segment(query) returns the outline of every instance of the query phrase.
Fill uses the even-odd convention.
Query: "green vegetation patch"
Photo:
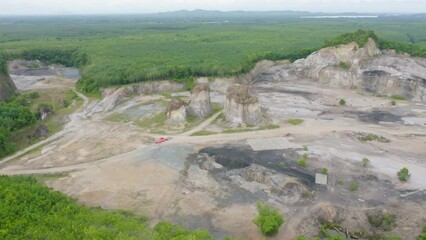
[[[257,205],[258,215],[254,220],[253,222],[258,226],[263,235],[269,236],[274,235],[278,233],[279,229],[284,222],[284,219],[281,213],[279,213],[278,209],[272,208],[270,205],[266,204],[262,204],[261,202],[257,202]]]
[[[63,125],[65,124],[64,117],[70,114],[80,107],[83,102],[74,91],[65,89],[46,89],[17,95],[8,102],[0,102],[0,157],[6,156],[37,142],[42,139],[34,138],[29,139],[28,136],[32,134],[36,128],[43,124],[47,126],[50,135],[62,129]],[[49,116],[45,121],[41,121],[40,110],[44,108],[51,110],[52,116]]]
[[[346,69],[346,70],[350,68],[351,66],[349,63],[341,62],[340,61],[339,66],[340,68],[345,69]]]
[[[405,168],[403,168],[397,173],[398,179],[402,182],[407,182],[411,176],[411,174],[410,174],[408,169],[404,167]]]
[[[308,154],[306,153],[304,153],[301,159],[298,160],[297,164],[301,167],[306,168],[308,165]]]
[[[359,183],[357,182],[351,182],[349,188],[350,191],[357,191],[359,188]]]
[[[392,94],[391,99],[395,100],[399,100],[403,101],[407,99],[403,96],[399,95],[393,95]]]
[[[358,132],[357,134],[356,132],[356,137],[359,141],[364,142],[376,141],[384,143],[389,143],[390,141],[390,140],[384,137],[374,134],[370,133]]]
[[[416,239],[418,240],[426,240],[426,225],[423,229],[423,231],[421,235]]]
[[[204,130],[201,131],[196,132],[190,135],[193,136],[206,136],[216,134],[218,133],[210,131]]]
[[[334,46],[354,41],[363,47],[370,36],[378,42],[381,49],[390,48],[417,56],[426,56],[424,21],[416,19],[392,24],[392,20],[378,21],[365,20],[359,27],[358,20],[343,21],[286,19],[280,17],[258,22],[249,17],[227,24],[208,24],[184,21],[178,22],[168,19],[164,21],[160,18],[154,21],[145,19],[141,16],[118,16],[112,17],[93,17],[63,17],[23,18],[10,24],[1,25],[0,30],[3,34],[1,40],[0,51],[5,59],[20,58],[31,60],[37,59],[45,63],[57,63],[80,68],[83,78],[78,81],[77,88],[87,94],[97,92],[101,87],[164,79],[173,79],[193,86],[193,78],[200,76],[232,76],[244,74],[252,69],[256,62],[264,59],[275,60],[287,59],[293,61],[307,56],[322,46]],[[360,30],[353,32],[358,27],[373,30],[377,32]]]
[[[305,121],[301,119],[291,119],[286,122],[292,125],[296,125],[294,126],[299,125],[300,125]]]
[[[353,42],[356,42],[359,46],[360,47],[364,47],[366,44],[369,38],[371,38],[377,42],[378,42],[378,38],[374,31],[369,31],[359,30],[357,31],[344,34],[343,34],[333,39],[327,39],[324,44],[323,47],[329,47],[341,45],[346,44]]]
[[[208,231],[191,231],[168,223],[162,222],[158,224],[152,229],[146,225],[147,219],[143,217],[136,216],[127,212],[119,211],[109,211],[98,208],[90,208],[79,205],[76,201],[69,198],[58,192],[52,191],[43,185],[33,177],[10,176],[0,176],[0,186],[2,190],[0,193],[0,239],[42,239],[51,240],[62,239],[66,240],[83,239],[139,239],[156,240],[183,239],[206,240],[214,239]]]
[[[370,224],[374,227],[384,231],[391,231],[396,225],[396,216],[390,213],[377,210],[379,211],[372,211],[368,213],[367,214],[368,220]]]

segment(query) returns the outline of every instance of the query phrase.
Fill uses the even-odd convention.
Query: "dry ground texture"
[[[84,116],[83,112],[98,102],[79,94],[86,101],[79,110],[69,116],[69,121],[63,130],[43,141],[0,162],[0,174],[38,174],[69,173],[56,179],[49,180],[47,184],[55,189],[75,198],[83,204],[112,209],[126,209],[150,217],[153,223],[164,219],[193,228],[209,228],[217,237],[230,236],[245,239],[262,239],[261,235],[252,221],[256,214],[255,204],[257,200],[268,202],[281,210],[286,220],[279,234],[271,239],[292,239],[303,234],[310,236],[317,234],[319,221],[328,220],[341,222],[343,226],[353,231],[361,229],[376,230],[368,224],[366,213],[372,209],[385,209],[396,215],[396,227],[389,233],[398,235],[405,239],[414,239],[425,223],[426,209],[426,166],[426,105],[397,100],[396,106],[392,106],[389,99],[349,90],[327,88],[307,81],[273,83],[261,82],[254,84],[252,91],[259,99],[270,122],[279,125],[278,129],[243,132],[228,134],[221,133],[204,136],[191,136],[194,132],[220,129],[224,126],[215,121],[220,112],[187,132],[161,135],[149,133],[132,121],[108,121],[110,114],[122,113],[133,106],[137,106],[141,113],[152,114],[152,108],[158,106],[158,111],[162,111],[162,105],[150,104],[159,100],[167,101],[167,97],[154,95],[139,96],[130,98],[110,112]],[[264,138],[284,138],[291,143],[291,148],[253,152],[246,140]],[[313,176],[322,168],[328,168],[329,182],[327,186],[318,186],[313,183]],[[64,80],[52,79],[33,82],[33,87],[57,87]],[[406,166],[412,175],[408,183],[400,183],[396,176],[397,171]],[[31,76],[13,76],[16,85],[31,88]],[[389,141],[365,141],[360,137],[370,133]],[[170,137],[170,141],[160,145],[153,144],[154,139],[162,136]],[[307,153],[307,168],[301,168],[296,162]],[[305,121],[298,125],[288,124],[289,119],[301,119]],[[361,161],[365,156],[371,163],[364,168]],[[358,190],[350,191],[352,181],[358,184]],[[343,97],[348,104],[341,106],[337,102]]]

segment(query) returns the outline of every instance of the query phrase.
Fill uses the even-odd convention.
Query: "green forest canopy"
[[[0,176],[0,239],[41,239],[52,240],[61,239],[65,240],[84,239],[117,239],[124,240],[128,239],[137,240],[145,239],[150,240],[181,240],[185,239],[202,240],[214,239],[208,231],[191,231],[162,221],[152,229],[146,225],[147,218],[138,217],[126,212],[118,211],[109,211],[98,208],[89,208],[79,205],[73,200],[58,192],[54,192],[40,183],[33,177],[16,176],[12,177]]]
[[[80,67],[83,77],[78,83],[78,89],[87,93],[96,92],[100,87],[163,79],[172,79],[182,81],[188,81],[197,76],[235,76],[249,71],[258,60],[265,59],[275,60],[284,59],[293,60],[304,57],[322,46],[324,39],[328,39],[326,44],[342,43],[350,39],[360,40],[370,35],[370,31],[354,32],[358,29],[371,29],[380,37],[379,45],[383,48],[391,47],[418,56],[426,56],[426,34],[424,19],[415,18],[395,20],[383,18],[372,20],[301,20],[297,17],[283,18],[278,14],[270,18],[263,16],[256,20],[238,16],[238,21],[225,23],[219,21],[215,23],[205,22],[171,21],[162,21],[158,15],[154,20],[144,21],[135,16],[126,16],[85,17],[20,19],[11,21],[12,24],[0,25],[0,31],[3,35],[0,48],[4,55],[14,57],[21,56],[26,59],[36,58],[48,62],[55,62]],[[352,32],[335,38],[334,37],[346,32]]]

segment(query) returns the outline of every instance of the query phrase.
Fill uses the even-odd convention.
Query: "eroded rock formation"
[[[233,84],[229,86],[226,96],[225,106],[224,111],[224,115],[227,121],[234,125],[246,124],[253,125],[258,125],[263,122],[262,118],[261,109],[260,105],[256,97],[250,95],[249,90],[249,86],[240,84]]]
[[[185,105],[185,102],[181,99],[176,97],[171,100],[167,109],[166,116],[165,120],[166,124],[173,126],[178,126],[186,123],[187,119],[187,109]]]
[[[294,81],[303,78],[311,79],[328,86],[333,87],[359,89],[378,94],[389,95],[399,95],[403,96],[407,99],[417,102],[426,102],[426,59],[411,57],[405,54],[396,54],[395,51],[380,51],[377,47],[373,39],[369,39],[364,47],[360,47],[355,42],[348,44],[335,47],[324,48],[312,54],[305,59],[301,59],[293,63],[274,67],[265,72],[256,79],[261,81],[266,80],[281,81],[285,80]]]
[[[182,84],[169,81],[159,81],[153,82],[141,83],[122,87],[118,88],[113,88],[105,89],[102,94],[102,100],[92,107],[85,112],[85,116],[89,116],[99,112],[104,112],[112,110],[124,100],[131,95],[136,94],[136,95],[156,93],[173,92],[177,91],[183,88],[185,86]]]
[[[210,92],[208,84],[199,84],[192,90],[191,95],[191,100],[189,105],[188,106],[188,111],[190,115],[195,116],[199,119],[205,118],[206,117],[212,113],[212,108],[210,98]]]

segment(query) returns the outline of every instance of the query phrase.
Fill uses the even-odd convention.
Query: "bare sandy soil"
[[[65,177],[49,181],[48,185],[77,199],[83,204],[111,209],[126,209],[150,217],[153,223],[164,219],[192,228],[208,228],[218,237],[230,236],[242,239],[262,239],[261,235],[252,221],[256,214],[255,204],[257,200],[268,202],[281,210],[287,220],[279,234],[271,239],[292,239],[303,234],[310,236],[317,234],[319,222],[325,220],[341,222],[343,226],[352,230],[367,229],[374,231],[367,221],[366,213],[373,209],[386,209],[397,216],[397,226],[390,232],[406,239],[415,239],[426,222],[426,147],[426,106],[402,101],[391,107],[389,99],[349,90],[326,88],[310,81],[302,82],[256,83],[253,87],[253,93],[258,96],[266,114],[272,122],[281,125],[279,129],[195,137],[190,134],[213,125],[217,114],[189,132],[167,136],[171,141],[160,145],[153,144],[154,139],[161,136],[146,133],[131,123],[117,123],[104,120],[107,115],[135,105],[152,101],[156,96],[139,96],[124,103],[111,112],[97,114],[87,117],[82,113],[96,103],[85,98],[86,103],[79,112],[72,114],[64,130],[39,144],[0,162],[0,174],[39,174],[69,172]],[[248,146],[247,139],[258,139],[284,136],[293,144],[300,146],[306,145],[308,149],[298,148],[255,152]],[[328,168],[329,180],[327,186],[314,185],[314,174],[322,168]],[[372,133],[385,138],[391,142],[368,141],[364,143],[357,138],[359,132]],[[407,167],[412,175],[408,183],[400,183],[395,174],[403,167]],[[308,167],[302,169],[296,163],[305,151],[309,156]],[[286,120],[299,118],[305,121],[299,126],[289,125]],[[367,168],[363,168],[361,161],[365,156],[372,162]],[[355,181],[359,186],[358,191],[349,191],[349,185]],[[340,106],[337,101],[342,97],[347,101],[347,106]],[[40,151],[33,152],[39,146]]]

